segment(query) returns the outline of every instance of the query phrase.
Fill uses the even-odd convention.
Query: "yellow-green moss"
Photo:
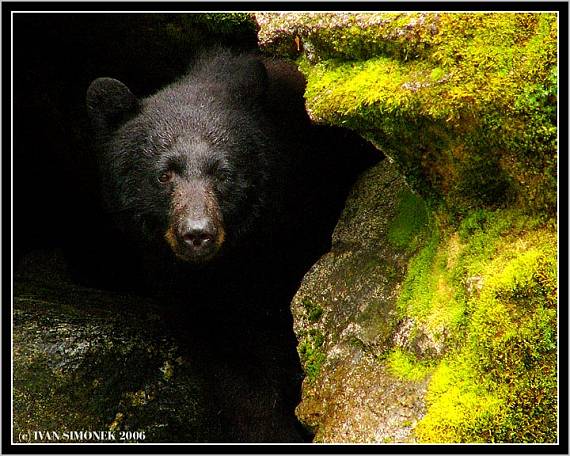
[[[468,214],[473,208],[496,207],[516,201],[521,206],[553,214],[556,209],[556,175],[557,15],[552,13],[467,13],[422,15],[413,13],[396,18],[389,16],[368,28],[349,27],[311,31],[306,38],[313,47],[311,52],[324,58],[301,57],[297,63],[308,78],[306,94],[308,109],[315,120],[350,127],[370,139],[396,161],[412,186],[426,197],[442,196],[454,211]],[[364,52],[356,45],[359,36],[367,50],[368,36],[375,33],[382,41],[387,40],[401,53],[378,48]],[[386,28],[399,22],[403,22],[389,33]],[[408,54],[406,44],[411,44],[415,52]]]
[[[441,362],[430,379],[429,392],[427,397],[429,406],[427,415],[419,422],[415,430],[415,434],[422,442],[435,443],[454,443],[459,442],[482,443],[494,442],[492,432],[500,427],[500,422],[494,418],[499,416],[502,410],[501,400],[491,393],[478,382],[477,374],[469,363],[463,362],[459,357],[451,361],[445,361]]]
[[[415,317],[427,314],[430,307],[433,294],[433,287],[431,281],[431,271],[439,240],[439,232],[434,228],[431,237],[426,244],[417,255],[412,258],[409,264],[407,274],[398,300],[397,307],[401,315],[410,315]],[[413,303],[413,308],[407,304]]]
[[[305,373],[309,381],[314,381],[317,377],[323,364],[326,360],[326,355],[323,349],[324,341],[324,335],[320,330],[312,329],[305,334],[300,335],[301,341],[298,346],[298,350]]]
[[[427,442],[556,442],[557,402],[556,358],[557,348],[557,241],[555,221],[525,214],[517,209],[492,211],[475,211],[465,218],[457,229],[440,223],[430,241],[411,262],[399,302],[400,315],[412,319],[416,325],[446,347],[442,355],[432,360],[438,364],[431,378],[426,399],[428,407],[427,414],[415,430],[418,440]],[[404,354],[396,352],[392,356],[390,365],[403,375],[415,366]]]
[[[331,58],[365,59],[377,55],[389,55],[404,59],[417,58],[427,45],[424,35],[430,33],[437,20],[436,16],[424,13],[359,13],[355,14],[337,13],[255,13],[256,19],[260,26],[259,43],[262,48],[274,54],[296,56],[303,47],[312,59],[319,60]],[[293,37],[297,38],[297,45]]]
[[[423,380],[431,371],[432,367],[429,362],[417,360],[415,356],[410,353],[398,348],[389,353],[386,361],[389,369],[392,374],[403,379],[415,381]]]
[[[388,228],[387,238],[393,246],[400,249],[404,249],[412,252],[416,250],[421,240],[428,222],[428,213],[424,200],[407,189],[399,195],[398,206],[396,210],[396,216],[392,219]]]
[[[409,347],[422,347],[421,360],[401,348],[387,354],[387,365],[398,378],[419,379],[431,372],[427,397],[427,413],[414,430],[420,442],[554,442],[557,438],[557,364],[557,244],[555,216],[557,209],[557,13],[429,13],[319,14],[282,14],[287,23],[280,40],[298,36],[303,47],[291,52],[308,81],[305,95],[310,116],[316,121],[351,128],[381,148],[396,164],[416,193],[425,200],[430,211],[425,218],[413,210],[422,206],[409,195],[400,195],[396,217],[388,228],[388,239],[393,247],[415,250],[397,302],[398,318],[414,326],[404,337],[421,337],[422,344],[409,343]]]

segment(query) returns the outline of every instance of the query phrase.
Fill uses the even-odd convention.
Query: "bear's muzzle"
[[[194,179],[187,182],[181,182],[176,185],[172,193],[171,215],[168,229],[165,234],[165,239],[176,256],[184,261],[195,262],[204,262],[210,260],[216,256],[222,247],[225,237],[225,233],[219,204],[211,186],[203,179]]]

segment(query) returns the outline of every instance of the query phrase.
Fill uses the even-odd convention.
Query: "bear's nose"
[[[200,248],[206,246],[210,243],[214,241],[214,236],[211,234],[204,231],[198,230],[192,230],[187,232],[182,236],[184,241],[191,246],[195,248]]]
[[[206,253],[213,247],[215,239],[215,232],[212,225],[206,220],[193,220],[186,223],[183,230],[181,230],[181,238],[187,246],[198,253]]]

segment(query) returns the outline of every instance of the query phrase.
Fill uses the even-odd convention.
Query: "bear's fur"
[[[303,106],[304,79],[292,65],[218,49],[200,58],[185,76],[150,97],[139,99],[122,83],[112,78],[96,78],[87,91],[87,105],[100,153],[102,188],[106,205],[130,240],[134,238],[148,271],[142,282],[156,284],[161,300],[175,302],[167,311],[178,328],[193,361],[199,364],[214,388],[213,404],[227,424],[228,434],[211,439],[234,441],[301,441],[307,437],[293,414],[300,397],[301,370],[288,305],[303,274],[327,247],[345,195],[359,171],[374,161],[372,147],[347,130],[312,126]]]

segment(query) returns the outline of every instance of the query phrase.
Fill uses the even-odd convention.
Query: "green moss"
[[[419,440],[429,442],[556,442],[557,390],[556,374],[557,322],[557,242],[555,222],[526,214],[518,209],[491,211],[474,211],[465,218],[456,230],[440,224],[432,238],[411,262],[399,301],[400,315],[413,319],[417,326],[447,347],[443,358],[431,360],[438,364],[430,381],[427,397],[428,410],[424,419],[419,422],[415,432]],[[407,354],[396,351],[390,355],[390,367],[401,376],[414,375],[417,364]]]
[[[317,303],[306,297],[302,300],[302,304],[305,314],[306,319],[309,324],[310,328],[302,331],[298,334],[299,338],[299,342],[297,349],[307,378],[312,382],[316,379],[322,366],[326,359],[326,354],[323,348],[325,337],[322,331],[315,326],[320,320],[325,310]]]
[[[382,13],[362,14],[288,15],[287,29],[299,36],[306,50],[296,61],[307,78],[306,104],[311,117],[318,122],[349,127],[375,144],[395,162],[415,193],[399,195],[397,214],[387,229],[391,246],[417,252],[410,262],[397,303],[398,317],[415,325],[407,337],[426,336],[438,355],[424,361],[434,366],[427,397],[427,413],[415,430],[420,442],[556,442],[557,255],[556,216],[557,206],[557,67],[558,15],[553,13]],[[398,350],[387,354],[392,371],[401,378],[421,378],[422,365],[408,353]],[[416,193],[432,212],[422,212]]]
[[[451,266],[457,261],[458,241],[457,236],[441,239],[444,234],[433,223],[431,237],[425,247],[410,261],[407,274],[397,304],[401,317],[413,318],[416,328],[428,333],[435,342],[440,342],[445,339],[449,345],[461,339],[461,328],[465,324],[466,312],[466,304],[464,293],[453,284],[455,269]]]
[[[317,377],[326,359],[326,355],[323,349],[324,342],[325,340],[324,335],[320,330],[312,329],[307,332],[306,334],[301,336],[301,341],[298,346],[298,351],[306,374],[309,381],[314,381]]]
[[[429,32],[429,26],[436,22],[436,17],[422,13],[405,13],[346,14],[330,13],[299,13],[287,14],[257,13],[256,17],[261,26],[259,37],[261,46],[267,51],[292,56],[297,55],[299,51],[293,46],[292,37],[299,37],[300,42],[312,59],[317,60],[333,58],[354,59],[365,59],[377,55],[392,56],[403,59],[414,59],[422,55],[426,47],[423,35]]]
[[[320,33],[311,35],[309,44],[319,50],[319,56],[329,57],[340,57],[348,59],[359,59],[368,58],[375,55],[385,55],[407,60],[416,58],[423,53],[427,45],[422,38],[423,29],[417,26],[420,20],[433,23],[435,18],[419,13],[404,14],[400,13],[386,13],[379,15],[353,15],[348,17],[348,23],[341,28],[335,27],[323,29]]]
[[[399,196],[399,200],[395,218],[389,224],[387,237],[391,244],[396,248],[408,250],[413,252],[418,246],[428,221],[428,215],[426,206],[422,198],[409,191],[405,190]]]
[[[303,298],[302,304],[305,310],[306,317],[309,323],[315,323],[319,321],[324,311],[322,307],[308,298]]]
[[[323,57],[319,60],[302,57],[298,64],[308,79],[306,94],[308,111],[318,121],[350,127],[370,139],[395,160],[415,190],[424,196],[444,198],[448,205],[464,214],[476,208],[494,208],[515,202],[520,206],[553,214],[556,209],[556,164],[557,160],[556,115],[557,15],[544,13],[462,13],[419,16],[413,13],[408,15],[386,15],[385,21],[376,21],[374,26],[359,29],[352,27],[316,30],[311,35],[312,53]],[[398,30],[400,20],[413,24],[414,36],[403,40],[404,32],[392,34],[388,29]],[[370,49],[368,36],[375,34],[380,42],[387,41],[390,45]],[[355,51],[359,37],[367,52]]]
[[[189,16],[193,22],[206,24],[209,32],[227,34],[236,34],[236,32],[244,33],[245,32],[255,32],[257,28],[251,13],[203,13]]]
[[[406,380],[419,381],[424,379],[432,370],[430,364],[425,361],[418,361],[414,355],[401,349],[396,349],[391,351],[387,358],[387,364],[391,373],[398,377]]]
[[[501,399],[489,392],[478,380],[477,374],[468,363],[462,363],[460,358],[449,362],[445,361],[441,362],[431,378],[427,398],[429,407],[427,415],[420,421],[415,429],[416,436],[421,442],[436,443],[447,443],[468,442],[475,443],[494,442],[492,431],[500,426],[498,418],[502,411]]]
[[[397,303],[397,307],[401,316],[410,315],[415,317],[426,314],[429,310],[434,290],[431,281],[431,271],[439,240],[439,232],[435,230],[431,233],[431,237],[417,255],[413,257],[409,264],[407,274]]]

